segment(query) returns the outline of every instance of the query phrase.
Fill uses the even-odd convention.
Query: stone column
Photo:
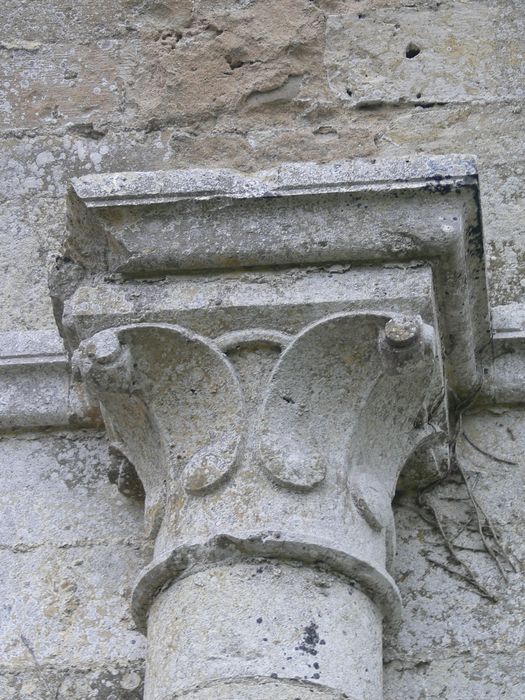
[[[400,317],[393,313],[338,313],[315,322],[294,335],[256,328],[231,332],[212,340],[177,325],[140,323],[100,331],[80,344],[75,360],[91,392],[100,402],[114,450],[124,458],[123,469],[136,470],[145,491],[145,523],[155,542],[153,560],[138,582],[133,597],[134,616],[149,638],[145,699],[269,700],[324,699],[379,700],[382,696],[382,623],[384,616],[395,617],[399,594],[388,572],[395,541],[391,501],[402,466],[425,436],[422,417],[438,366],[433,329],[416,317]]]

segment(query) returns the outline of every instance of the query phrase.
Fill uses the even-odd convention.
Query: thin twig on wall
[[[491,557],[503,579],[507,582],[509,571],[519,572],[519,570],[512,558],[505,550],[498,532],[491,518],[481,505],[475,494],[476,484],[472,484],[471,478],[465,470],[457,453],[457,442],[461,436],[469,445],[486,457],[499,463],[515,465],[514,461],[493,454],[479,447],[464,430],[463,418],[474,403],[481,389],[481,384],[468,400],[457,406],[454,432],[449,444],[449,470],[430,484],[419,490],[417,495],[418,507],[416,511],[423,520],[434,527],[440,535],[442,544],[446,549],[454,566],[427,556],[428,561],[467,583],[481,596],[496,603],[498,598],[480,581],[478,576],[461,556],[460,551],[484,552]],[[466,499],[472,506],[472,514],[453,536],[449,534],[441,517],[430,496],[436,495],[438,487],[455,477],[459,476],[467,494]],[[457,540],[467,530],[476,532],[481,540],[481,548],[457,544]]]

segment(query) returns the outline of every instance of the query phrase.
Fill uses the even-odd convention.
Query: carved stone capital
[[[334,314],[303,328],[295,337],[281,337],[278,333],[250,330],[232,339],[210,340],[174,324],[137,324],[103,330],[81,343],[75,360],[93,396],[99,400],[112,442],[135,468],[146,493],[146,522],[156,541],[153,562],[138,582],[133,601],[136,620],[145,629],[148,612],[158,593],[196,568],[205,569],[234,561],[275,560],[322,566],[334,575],[345,577],[367,595],[382,614],[395,617],[399,593],[386,568],[394,552],[394,533],[391,503],[398,475],[410,455],[428,432],[418,426],[418,417],[434,399],[435,376],[439,372],[433,328],[417,317],[405,318],[392,313]]]
[[[99,176],[76,182],[70,194],[70,233],[52,285],[56,311],[76,368],[105,419],[120,488],[144,493],[146,529],[154,542],[153,559],[136,584],[132,604],[135,619],[149,639],[145,700],[293,699],[298,697],[381,700],[381,620],[397,618],[400,597],[389,571],[396,547],[391,503],[400,474],[420,478],[422,465],[435,474],[446,460],[452,396],[466,397],[480,383],[489,333],[476,173],[472,161],[454,157],[396,163],[289,166],[248,179],[238,174],[201,172]]]

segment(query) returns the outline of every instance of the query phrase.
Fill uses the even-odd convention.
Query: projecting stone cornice
[[[91,407],[81,384],[71,382],[69,360],[62,340],[55,330],[47,331],[16,331],[0,333],[0,431],[27,430],[49,427],[79,426],[94,425],[99,412]]]
[[[477,173],[473,159],[458,155],[374,162],[361,161],[326,164],[292,164],[248,176],[225,170],[200,170],[94,175],[74,180],[69,195],[69,233],[54,292],[58,308],[76,292],[86,315],[94,319],[110,295],[125,311],[126,320],[161,320],[153,308],[145,308],[146,296],[141,291],[142,309],[118,293],[117,281],[128,281],[167,275],[181,277],[199,271],[228,272],[330,265],[383,266],[431,265],[448,382],[458,396],[468,396],[480,383],[482,358],[490,339]],[[92,321],[89,331],[95,330],[98,322]],[[69,308],[63,323],[68,324]]]
[[[476,389],[483,368],[484,382],[478,398],[503,403],[525,402],[525,308],[517,303],[492,310],[493,361],[487,339],[491,333],[487,317],[476,168],[473,159],[464,156],[422,157],[378,162],[358,161],[322,165],[312,164],[287,165],[248,177],[232,171],[199,170],[91,175],[73,181],[69,196],[69,235],[52,287],[60,326],[63,303],[75,295],[83,299],[83,316],[76,315],[75,332],[63,327],[70,348],[102,327],[140,320],[171,321],[175,312],[182,322],[192,310],[189,298],[195,295],[195,284],[181,279],[195,268],[246,271],[246,278],[231,295],[230,306],[239,309],[244,292],[254,287],[247,278],[252,265],[263,266],[273,259],[276,285],[279,269],[296,256],[304,270],[311,264],[333,268],[322,282],[326,289],[325,310],[339,311],[341,287],[334,274],[351,265],[356,276],[366,277],[366,270],[357,266],[382,263],[383,288],[369,291],[368,300],[354,288],[353,307],[380,309],[381,296],[396,298],[399,309],[411,310],[410,293],[421,296],[427,292],[395,283],[396,267],[420,263],[432,265],[449,384],[460,395]],[[60,339],[51,330],[0,333],[0,430],[86,424],[97,422],[97,410],[86,402],[82,387],[70,379],[69,362]],[[314,201],[320,217],[329,212],[327,234],[308,235],[307,227],[313,220]],[[164,282],[162,298],[143,278],[170,277],[168,270],[178,274],[178,287]],[[198,287],[204,306],[216,304],[219,285],[210,281]],[[261,304],[274,305],[275,292],[265,295],[268,286],[259,283]],[[278,220],[282,209],[305,225],[297,228]],[[207,210],[210,219],[224,211],[222,228],[215,223],[208,229],[203,225]],[[295,298],[308,299],[307,285],[299,280],[295,286]],[[338,218],[329,213],[333,203],[349,213]],[[237,239],[225,236],[229,216]],[[194,320],[195,330],[208,331],[207,322]],[[211,248],[206,248],[205,231],[211,231]],[[218,245],[229,251],[221,259]],[[307,203],[307,211],[303,218],[300,207]],[[176,296],[186,307],[177,309]],[[239,229],[239,221],[246,221],[246,229]],[[249,247],[255,240],[257,256]],[[258,230],[251,225],[260,217]],[[103,286],[104,277],[113,281]]]

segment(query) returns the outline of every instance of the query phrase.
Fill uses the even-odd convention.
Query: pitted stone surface
[[[391,502],[402,466],[425,445],[430,461],[448,437],[447,380],[452,394],[467,395],[477,382],[489,334],[476,168],[472,159],[452,155],[446,158],[303,165],[290,164],[249,177],[228,170],[121,173],[76,180],[69,196],[70,231],[51,281],[58,322],[94,402],[99,400],[114,453],[122,455],[144,485],[147,533],[155,542],[153,556],[134,589],[132,606],[138,627],[148,628],[149,644],[145,697],[149,700],[197,689],[181,664],[186,644],[177,642],[178,617],[173,604],[164,605],[197,572],[228,564],[239,572],[249,558],[288,561],[304,570],[322,564],[330,574],[355,581],[376,611],[375,623],[356,622],[356,648],[363,649],[363,660],[328,679],[326,688],[337,694],[352,692],[356,700],[382,696],[379,647],[363,637],[365,627],[380,635],[380,617],[396,618],[397,590],[388,573],[396,551]],[[194,665],[206,659],[198,688],[261,677],[274,678],[275,671],[245,667],[252,654],[250,638],[238,637],[240,666],[210,665],[208,635],[194,639]],[[418,313],[407,315],[398,295],[381,297],[382,312],[373,312],[386,261],[402,263],[401,277],[410,283],[401,293]],[[347,274],[353,307],[349,312],[346,295],[332,297],[346,310],[326,316],[324,280],[332,274]],[[180,275],[200,280],[197,297],[170,301],[163,288],[178,288]],[[111,294],[116,278],[127,296],[111,310],[113,322],[95,300]],[[265,383],[260,382],[259,351],[265,343],[278,349]],[[240,294],[244,282],[265,283],[270,296]],[[411,281],[431,274],[432,286],[420,300]],[[242,346],[253,355],[251,378],[234,352]],[[256,588],[237,592],[241,606],[261,597]],[[279,279],[287,294],[276,299],[270,279]],[[309,266],[302,296],[293,286]],[[292,331],[288,309],[305,319]],[[201,287],[212,282],[211,306],[202,296]],[[149,273],[153,298],[138,280]],[[233,610],[228,609],[223,626],[236,624]],[[166,300],[168,309],[167,323],[157,322]],[[368,689],[362,666],[374,668]],[[347,652],[339,639],[333,657]],[[317,671],[310,682],[325,689]],[[203,336],[191,330],[196,322],[205,330]],[[187,326],[175,325],[183,312]],[[246,269],[257,263],[264,268],[255,272]],[[370,265],[353,270],[354,261]],[[240,698],[242,685],[230,690]],[[313,311],[315,321],[304,324]]]
[[[2,8],[0,123],[0,202],[1,330],[55,329],[45,274],[50,251],[57,252],[64,233],[66,187],[71,178],[94,172],[160,170],[176,168],[234,168],[248,173],[291,161],[327,161],[358,156],[373,158],[465,152],[478,156],[491,300],[496,304],[524,301],[523,178],[525,172],[522,41],[525,25],[525,6],[518,0],[360,0],[241,0],[92,0],[88,2],[4,0]],[[497,605],[485,602],[425,559],[443,553],[437,534],[417,517],[410,503],[396,505],[399,547],[395,575],[405,602],[404,633],[386,645],[385,700],[464,700],[468,698],[523,700],[525,689],[520,601],[525,599],[521,577],[503,585],[480,551],[467,554],[503,597]],[[141,530],[140,508],[128,519],[130,505],[105,481],[108,464],[104,446],[94,461],[81,449],[48,448],[54,435],[19,435],[15,441],[2,435],[2,526],[8,529],[6,544],[14,547],[14,568],[27,571],[22,594],[37,600],[45,567],[16,564],[28,556],[25,545],[61,542],[89,547],[88,537],[108,538],[106,556],[92,557],[85,573],[102,598],[114,601],[114,577],[100,574],[100,567],[122,571],[120,562],[129,556],[117,542]],[[128,646],[124,601],[114,610],[112,601],[89,611],[89,665],[81,668],[71,663],[77,637],[66,628],[49,643],[49,619],[41,630],[33,619],[21,630],[50,663],[37,666],[19,639],[1,659],[0,697],[12,700],[142,700],[141,662],[133,660],[137,645]],[[523,413],[499,408],[468,419],[467,433],[484,450],[519,464],[506,466],[463,444],[480,497],[504,535],[507,545],[523,558]],[[523,401],[523,361],[515,340],[503,340],[497,367],[499,401]],[[2,385],[2,407],[18,407],[33,426],[43,414],[41,400],[26,401],[35,383],[31,380]],[[116,282],[109,297],[92,299],[92,307],[112,312],[140,313],[133,289],[128,297]],[[52,400],[44,408],[63,418],[63,377],[42,395]],[[198,690],[197,700],[231,700],[229,687]],[[451,492],[444,494],[450,516],[461,519],[461,504]],[[289,314],[292,333],[305,319],[296,312]],[[169,322],[168,290],[165,286],[162,322]],[[257,698],[258,687],[242,687],[242,698]],[[86,312],[86,336],[95,333],[93,318]],[[303,695],[281,687],[279,693],[290,700]],[[204,333],[208,322],[201,317],[193,331]],[[473,532],[462,544],[479,548]],[[184,299],[190,299],[197,286],[188,283]],[[217,300],[211,285],[202,295]],[[327,294],[326,305],[335,312],[333,297]],[[281,286],[273,292],[277,305]]]
[[[375,700],[382,697],[381,672],[377,665],[381,655],[381,634],[380,615],[367,596],[350,583],[324,572],[261,560],[250,564],[214,568],[190,576],[175,584],[154,603],[149,622],[149,650],[148,662],[151,674],[146,676],[145,697],[166,700],[173,698],[212,698],[211,694],[218,686],[219,696],[245,700],[246,686],[255,685],[250,696],[266,700],[283,697],[348,698],[355,700]],[[170,613],[174,606],[178,611],[176,617]],[[213,632],[210,632],[210,620],[214,620]],[[209,680],[223,678],[222,684]],[[337,618],[331,616],[334,609],[338,611]]]
[[[73,431],[66,433],[3,435],[0,440],[0,460],[5,467],[0,472],[0,596],[3,606],[3,622],[0,628],[0,697],[11,700],[100,699],[114,697],[139,700],[144,652],[143,637],[134,628],[129,611],[128,595],[135,577],[146,560],[141,533],[142,507],[119,494],[107,479],[107,444],[103,435],[88,431]]]
[[[258,0],[254,2],[127,0],[96,1],[78,7],[62,0],[35,3],[8,1],[3,6],[1,144],[3,181],[0,185],[5,206],[1,212],[3,288],[2,328],[52,328],[54,323],[44,288],[47,252],[57,250],[62,236],[63,196],[70,177],[94,172],[195,167],[232,167],[249,172],[287,161],[328,161],[359,156],[372,158],[429,153],[467,152],[477,154],[483,179],[484,220],[494,303],[522,300],[523,254],[520,224],[525,205],[520,186],[523,175],[523,124],[520,45],[525,20],[523,5],[515,0],[469,2],[424,0],[413,3],[367,0],[358,4],[332,0]],[[412,59],[404,55],[411,42],[422,50]]]

